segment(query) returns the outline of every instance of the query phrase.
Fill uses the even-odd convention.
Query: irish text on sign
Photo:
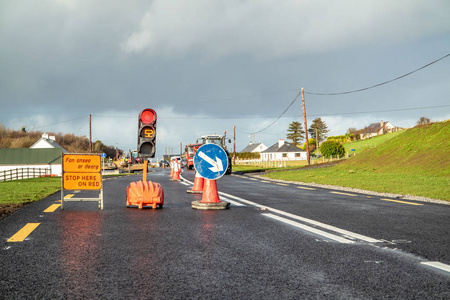
[[[101,159],[99,155],[64,155],[63,164],[63,168],[64,172],[78,172],[76,173],[85,172],[89,173],[94,172],[101,172]]]

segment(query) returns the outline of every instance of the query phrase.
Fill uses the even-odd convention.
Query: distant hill
[[[6,129],[1,123],[0,126],[0,148],[29,148],[42,137],[43,132],[37,131],[30,131]],[[67,134],[48,132],[48,136],[55,136],[55,141],[70,153],[89,153],[89,139],[84,136],[77,136],[73,134]],[[100,141],[95,141],[92,144],[93,153],[105,153],[109,157],[115,157],[116,151],[113,146],[106,146]],[[124,152],[121,149],[120,152]]]
[[[350,168],[355,167],[362,169],[395,172],[400,174],[404,173],[419,172],[436,176],[450,176],[450,121],[446,121],[427,125],[420,125],[406,131],[368,150],[364,151],[356,156],[340,164],[340,167]]]

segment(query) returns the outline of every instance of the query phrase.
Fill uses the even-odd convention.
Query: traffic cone
[[[170,168],[170,175],[169,175],[172,179],[173,175],[173,171],[174,173],[173,166],[173,162],[172,160],[169,164]]]
[[[204,188],[202,197],[202,201],[192,201],[192,209],[207,210],[213,210],[228,209],[231,203],[227,202],[220,201],[219,194],[218,195],[216,180],[204,179]]]
[[[180,163],[176,162],[174,162],[174,168],[172,180],[175,181],[181,181],[180,175],[181,171],[181,168]]]
[[[193,187],[191,190],[187,190],[188,193],[203,193],[204,183],[204,178],[197,172],[196,171],[195,178]]]
[[[212,180],[206,179],[204,181],[204,187],[202,199],[200,202],[203,203],[218,203],[221,201],[220,200],[217,189],[217,185],[216,180]]]

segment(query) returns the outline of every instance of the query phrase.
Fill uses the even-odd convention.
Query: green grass
[[[12,204],[19,203],[32,202],[40,200],[60,190],[61,188],[61,178],[55,177],[43,177],[39,178],[16,180],[8,181],[0,183],[0,204]]]
[[[364,189],[373,191],[415,195],[445,200],[450,200],[450,138],[450,122],[442,122],[431,125],[418,127],[406,131],[382,142],[376,146],[360,153],[360,154],[332,167],[316,169],[270,173],[265,176],[276,179],[333,185]]]
[[[406,131],[398,131],[398,132],[387,134],[382,135],[370,138],[365,140],[359,141],[343,144],[344,147],[347,153],[351,154],[350,155],[354,153],[358,154],[362,152],[371,148],[373,148],[384,142],[393,138]],[[352,151],[353,148],[356,151]]]

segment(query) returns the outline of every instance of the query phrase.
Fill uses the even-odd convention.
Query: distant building
[[[384,134],[398,131],[403,130],[403,128],[397,127],[390,123],[389,121],[385,122],[382,120],[378,123],[373,123],[361,130],[360,137],[360,139],[365,139]]]
[[[250,144],[245,147],[240,153],[257,152],[261,152],[267,149],[267,145],[266,147],[263,143],[254,143],[250,142]]]
[[[48,134],[44,133],[41,138],[30,147],[32,149],[52,148],[61,148],[64,153],[68,152],[61,146],[57,143],[56,144],[55,136],[49,136]]]
[[[0,149],[0,177],[6,173],[4,171],[27,169],[47,169],[50,174],[61,176],[62,172],[62,153],[67,153],[67,151],[55,141],[55,136],[50,136],[44,133],[40,139],[29,148],[10,148]]]
[[[270,147],[265,150],[261,152],[261,160],[266,161],[280,161],[301,160],[307,160],[307,154],[306,150],[304,150],[284,141],[285,140],[281,139],[279,141]]]
[[[28,148],[5,148],[0,150],[0,172],[14,169],[37,168],[44,168],[48,169],[50,174],[61,176],[62,170],[62,155],[63,149],[61,148],[34,149]]]

